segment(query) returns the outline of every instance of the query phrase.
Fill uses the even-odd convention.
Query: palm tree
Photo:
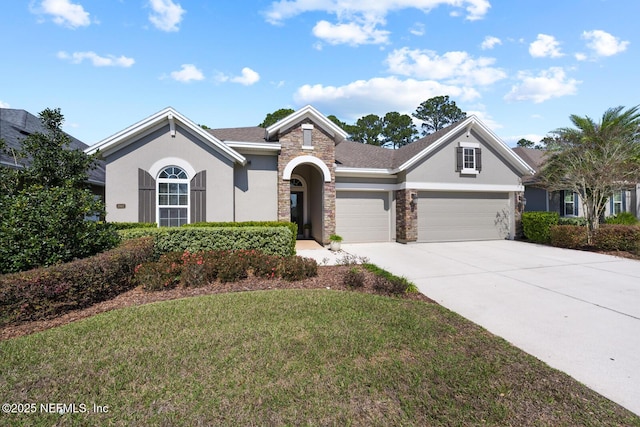
[[[587,116],[570,115],[570,119],[575,127],[560,128],[552,132],[557,136],[553,144],[549,147],[550,155],[541,172],[542,180],[550,190],[568,190],[580,194],[588,226],[588,242],[591,243],[594,230],[598,228],[600,219],[604,214],[607,200],[615,192],[640,181],[640,142],[639,138],[640,122],[639,105],[626,110],[621,106],[607,110],[599,123]]]

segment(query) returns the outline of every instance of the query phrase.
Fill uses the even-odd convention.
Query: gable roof
[[[230,160],[245,165],[246,159],[237,152],[229,147],[211,133],[205,130],[181,114],[171,107],[168,107],[93,145],[85,150],[89,155],[100,151],[103,156],[107,156],[130,144],[141,137],[169,123],[172,132],[175,132],[175,122],[178,122],[187,131],[204,142]]]
[[[469,132],[473,130],[481,135],[483,139],[497,151],[514,167],[524,175],[532,174],[536,171],[522,159],[475,116],[471,116],[443,129],[419,139],[396,150],[388,149],[350,141],[341,142],[336,147],[336,160],[339,172],[341,168],[361,168],[386,169],[388,174],[394,174],[408,169],[445,144],[450,143],[452,138],[461,132]]]
[[[256,126],[256,127],[225,128],[217,129],[208,129],[208,132],[218,139],[224,142],[230,141],[241,142],[248,142],[263,143],[267,142],[265,139],[265,128]]]
[[[28,136],[35,133],[48,133],[46,129],[39,118],[25,110],[19,109],[0,108],[0,138],[6,142],[6,148],[13,151],[21,150],[22,145],[22,140]],[[89,182],[97,185],[104,186],[105,180],[105,166],[103,161],[96,161],[96,167],[88,172]],[[5,166],[14,167],[21,167],[21,164],[17,163],[15,158],[0,151],[0,164]],[[83,151],[87,149],[88,145],[65,132],[70,139],[69,148]],[[30,159],[21,159],[22,162],[30,164]]]
[[[528,148],[526,147],[516,147],[511,149],[528,164],[534,171],[539,172],[546,159],[547,154],[548,154],[546,150]],[[523,183],[533,183],[537,181],[537,178],[534,176],[530,176],[523,178]]]
[[[285,132],[306,118],[312,121],[335,139],[342,140],[347,139],[349,135],[341,128],[326,117],[313,107],[311,105],[307,105],[270,126],[265,129],[265,139],[269,141],[275,138],[280,134]]]

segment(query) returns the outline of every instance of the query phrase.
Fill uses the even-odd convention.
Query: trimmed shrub
[[[282,276],[283,279],[291,281],[302,280],[306,278],[317,276],[317,262],[313,259],[296,256],[283,258]]]
[[[362,266],[369,271],[376,275],[376,279],[373,287],[377,291],[396,295],[402,293],[415,293],[419,291],[416,285],[404,277],[399,277],[386,270],[381,268],[374,264],[368,263],[363,263]]]
[[[132,279],[135,267],[151,259],[153,255],[153,242],[149,237],[127,241],[109,251],[87,258],[64,264],[0,276],[0,325],[20,321],[47,319],[75,309],[84,308],[101,301],[108,300],[136,286]]]
[[[522,224],[525,237],[533,242],[540,243],[549,243],[551,239],[550,230],[551,227],[558,224],[559,218],[559,214],[556,212],[539,212],[536,211],[532,212],[524,212],[522,215]]]
[[[289,227],[248,227],[169,227],[132,229],[119,231],[120,235],[125,239],[147,236],[154,236],[156,255],[174,251],[183,251],[196,252],[219,250],[258,250],[267,254],[283,256],[290,256],[295,254],[295,246],[291,246],[292,235]]]
[[[615,216],[607,217],[605,220],[606,224],[632,225],[637,225],[639,222],[637,218],[633,214],[629,212],[622,212]]]
[[[558,225],[567,225],[582,226],[586,226],[587,224],[586,218],[582,217],[559,217]]]
[[[360,268],[356,267],[351,267],[345,274],[343,278],[343,283],[347,286],[354,288],[360,288],[364,286],[365,277],[364,273]]]
[[[601,226],[594,231],[593,240],[593,244],[596,249],[607,251],[625,251],[640,255],[640,226],[624,225],[614,225],[606,224]]]
[[[581,249],[587,246],[587,230],[585,226],[567,225],[556,225],[551,227],[550,232],[550,242],[552,246],[571,249]]]
[[[183,227],[215,227],[220,228],[249,227],[286,227],[291,231],[290,250],[289,255],[294,255],[295,251],[298,228],[297,224],[285,221],[246,221],[242,222],[202,222],[184,225]],[[253,248],[257,250],[261,248]]]
[[[157,223],[135,222],[108,222],[112,227],[117,230],[123,230],[141,228],[157,228]]]

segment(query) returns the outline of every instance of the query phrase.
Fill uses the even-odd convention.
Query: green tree
[[[420,104],[412,116],[423,121],[422,127],[423,135],[433,133],[467,117],[466,113],[456,106],[455,102],[449,100],[449,96],[436,96],[425,101]]]
[[[534,142],[524,138],[522,138],[517,142],[517,146],[520,147],[531,148],[535,148],[536,144]]]
[[[295,110],[288,108],[283,108],[271,113],[267,114],[263,122],[258,125],[260,127],[266,128],[286,117],[295,112]]]
[[[88,171],[95,166],[95,157],[87,156],[83,151],[70,148],[70,137],[62,131],[63,117],[59,109],[47,109],[39,114],[46,132],[31,134],[21,141],[21,149],[16,153],[22,167],[17,169],[1,168],[2,190],[0,201],[0,273],[13,272],[89,256],[113,246],[118,242],[118,234],[106,223],[85,220],[88,217],[104,216],[104,205],[87,187]]]
[[[378,116],[374,114],[369,114],[358,119],[356,123],[352,128],[350,133],[353,140],[367,144],[380,146],[383,142],[381,134],[383,130],[383,120]]]
[[[608,198],[615,192],[628,185],[635,185],[640,179],[640,113],[637,106],[625,111],[623,106],[606,110],[599,123],[588,117],[571,115],[570,119],[575,127],[559,128],[552,133],[556,136],[548,147],[550,155],[540,174],[543,183],[551,190],[564,190],[572,191],[580,195],[587,222],[588,242],[592,241],[593,231],[599,227],[599,220],[603,216]]]
[[[395,149],[413,142],[417,133],[416,128],[410,116],[396,112],[388,112],[382,120],[383,127],[382,134],[384,143],[389,144]]]

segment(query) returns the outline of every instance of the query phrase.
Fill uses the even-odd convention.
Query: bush
[[[203,286],[218,279],[221,283],[238,281],[247,278],[250,272],[258,277],[269,278],[281,277],[287,280],[300,280],[317,275],[317,263],[311,259],[299,257],[283,257],[265,254],[254,250],[246,251],[211,251],[192,253],[188,251],[182,252],[173,252],[162,255],[158,261],[146,263],[136,267],[135,281],[145,289],[154,291],[159,290],[170,289],[180,284],[186,287]]]
[[[123,230],[141,228],[156,228],[158,227],[156,223],[136,222],[108,222],[112,227],[117,230]]]
[[[210,227],[223,228],[246,227],[286,227],[291,231],[291,235],[289,243],[290,250],[288,255],[294,255],[295,251],[298,228],[297,224],[285,221],[246,221],[242,222],[202,222],[184,225],[183,227]],[[252,248],[256,250],[261,248]]]
[[[593,244],[596,249],[606,251],[625,251],[640,255],[640,226],[620,225],[610,225],[606,224],[594,231],[593,240]]]
[[[550,232],[550,242],[552,246],[571,249],[580,249],[587,246],[587,230],[585,226],[569,225],[556,225],[551,227]]]
[[[549,243],[551,239],[550,230],[551,226],[557,225],[559,220],[559,214],[556,212],[539,212],[536,211],[532,212],[524,212],[522,215],[522,219],[523,231],[526,238],[537,243]]]
[[[124,239],[146,236],[154,236],[156,255],[174,251],[180,251],[199,252],[217,250],[257,250],[267,254],[283,256],[290,256],[295,254],[295,247],[291,247],[291,239],[292,235],[289,227],[265,227],[248,226],[244,227],[170,227],[131,229],[118,231]]]
[[[586,226],[587,224],[586,218],[582,217],[559,217],[558,225],[567,225],[582,226]]]
[[[376,278],[374,282],[374,289],[380,292],[396,295],[403,293],[413,293],[418,292],[417,286],[404,277],[398,277],[388,271],[381,268],[374,264],[368,263],[363,263],[362,266],[369,271],[375,274]]]
[[[345,274],[343,278],[343,283],[347,286],[354,288],[360,288],[364,286],[365,277],[364,273],[360,268],[356,267],[351,267]]]
[[[632,213],[628,212],[622,212],[615,216],[607,217],[605,220],[606,224],[630,225],[637,225],[639,221]]]
[[[0,276],[0,325],[20,321],[47,319],[75,309],[84,308],[98,302],[110,299],[134,287],[132,279],[135,267],[151,259],[153,255],[153,241],[147,238],[128,241],[109,251],[88,258],[54,266]]]

